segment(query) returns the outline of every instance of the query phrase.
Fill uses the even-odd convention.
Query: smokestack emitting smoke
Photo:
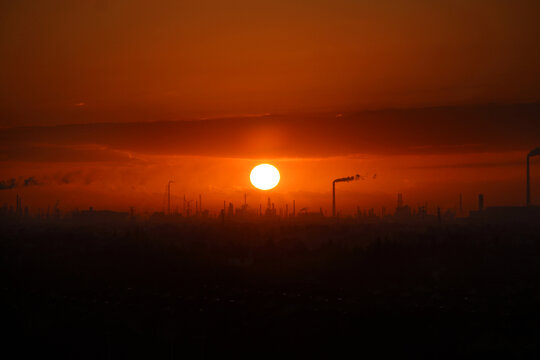
[[[531,205],[530,194],[530,157],[536,156],[540,155],[540,147],[537,147],[531,151],[527,154],[526,167],[527,165],[526,174],[526,178],[527,176],[526,183],[526,205],[529,206]]]
[[[333,193],[332,212],[334,218],[336,215],[335,196],[335,184],[338,182],[348,182],[360,179],[361,178],[360,175],[356,174],[358,175],[341,178],[335,179],[332,183],[333,190],[332,188]]]

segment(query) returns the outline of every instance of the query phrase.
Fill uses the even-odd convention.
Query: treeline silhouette
[[[100,225],[83,225],[66,222],[28,224],[1,222],[2,272],[5,276],[2,314],[6,348],[18,357],[52,355],[61,358],[101,359],[134,358],[220,358],[227,355],[242,358],[308,357],[325,358],[377,355],[396,355],[407,358],[422,356],[452,358],[473,355],[540,355],[540,312],[537,307],[540,296],[540,224],[520,225],[467,225],[429,226],[391,224],[369,225],[350,222],[334,223],[222,223],[217,220],[197,223],[155,224],[140,222]]]

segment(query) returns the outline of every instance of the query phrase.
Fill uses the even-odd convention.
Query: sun
[[[280,174],[276,167],[272,165],[268,164],[261,164],[254,167],[251,172],[250,177],[251,182],[253,186],[261,190],[269,190],[275,187],[279,183],[280,179]]]

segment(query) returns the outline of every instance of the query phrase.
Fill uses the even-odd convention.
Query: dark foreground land
[[[255,223],[226,223],[207,221],[172,224],[77,225],[64,222],[27,224],[13,222],[1,224],[2,305],[1,314],[3,352],[11,355],[5,358],[49,357],[75,359],[155,359],[277,358],[369,358],[393,355],[403,358],[462,358],[476,355],[515,358],[539,358],[540,351],[540,225],[452,225],[437,227],[343,223],[302,224],[291,222]]]

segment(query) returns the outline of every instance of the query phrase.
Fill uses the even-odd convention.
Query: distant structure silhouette
[[[20,216],[22,212],[21,198],[18,193],[16,196],[16,212],[17,216]]]
[[[169,180],[167,186],[167,215],[170,215],[170,185],[175,181]]]
[[[335,179],[332,183],[333,198],[332,205],[332,214],[334,218],[336,215],[335,195],[335,184],[338,182],[348,182],[352,181],[357,180],[360,178],[360,175],[356,174],[358,175],[341,178]]]
[[[478,197],[478,211],[483,211],[484,207],[484,196],[483,194],[479,194]]]
[[[526,178],[527,176],[526,183],[526,204],[527,206],[531,206],[530,192],[530,159],[531,157],[540,155],[540,147],[537,147],[531,151],[527,154],[526,163]]]
[[[406,220],[410,220],[412,214],[411,209],[408,205],[404,205],[402,193],[398,193],[397,196],[397,206],[395,211],[394,216],[396,219],[400,219],[402,221]]]

